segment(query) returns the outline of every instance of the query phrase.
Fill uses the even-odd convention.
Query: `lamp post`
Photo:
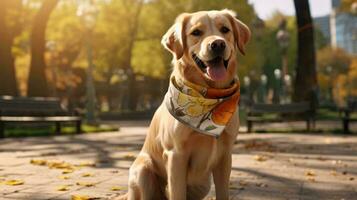
[[[289,44],[290,36],[289,32],[286,29],[286,25],[287,21],[284,19],[280,22],[279,29],[277,33],[276,38],[278,42],[281,51],[282,61],[282,66],[281,68],[283,75],[286,75],[288,71],[287,69],[288,67],[287,52]]]
[[[274,72],[275,81],[274,83],[274,87],[273,100],[272,98],[273,102],[273,103],[278,104],[280,103],[280,98],[281,82],[281,76],[282,78],[281,70],[279,69],[275,69]]]
[[[326,69],[326,73],[328,74],[326,74],[329,78],[328,93],[328,100],[331,102],[333,102],[333,85],[332,83],[334,78],[331,76],[333,76],[332,71],[332,66],[327,66]]]
[[[285,74],[283,78],[284,82],[284,86],[283,84],[284,88],[283,87],[284,91],[284,99],[285,103],[290,103],[291,101],[291,94],[290,94],[292,82],[291,81],[291,76],[288,74],[286,74],[286,76]]]
[[[251,95],[252,97],[251,92],[250,86],[251,82],[251,81],[249,76],[244,76],[243,81],[246,92],[249,99],[250,100],[252,100]]]
[[[259,87],[258,100],[259,103],[265,103],[266,101],[266,90],[267,80],[267,76],[264,74],[263,73],[260,77],[260,83]]]
[[[80,5],[77,11],[77,15],[81,20],[84,25],[86,33],[85,36],[85,40],[87,53],[88,65],[86,72],[86,118],[88,123],[95,123],[96,119],[95,112],[96,96],[95,87],[93,79],[93,57],[92,52],[91,37],[93,29],[94,29],[98,12],[97,8],[94,6],[92,1],[85,1]]]

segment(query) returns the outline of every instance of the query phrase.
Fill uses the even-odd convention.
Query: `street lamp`
[[[332,65],[331,67],[330,65],[326,67],[326,74],[328,78],[329,76],[328,92],[328,100],[331,102],[333,102],[333,86],[332,82],[334,78],[333,79],[332,69]]]
[[[274,104],[275,102],[276,104],[280,103],[280,94],[281,86],[280,88],[281,84],[281,76],[282,78],[281,70],[279,69],[275,69],[274,72],[275,81],[274,84],[275,82],[274,90],[273,99],[272,99]]]
[[[77,11],[77,16],[80,18],[86,29],[85,40],[87,52],[88,65],[86,73],[86,110],[86,118],[89,123],[95,123],[95,112],[96,96],[95,87],[93,79],[93,58],[92,51],[91,38],[92,32],[95,26],[98,13],[97,7],[94,6],[92,1],[85,1],[80,4]]]
[[[267,76],[264,74],[263,73],[260,77],[260,83],[259,87],[258,100],[259,103],[265,103],[266,101],[266,90],[267,80]]]
[[[279,29],[277,33],[276,38],[280,47],[282,58],[282,68],[281,68],[283,75],[286,75],[287,73],[287,66],[288,62],[287,57],[287,50],[289,45],[290,35],[288,31],[286,29],[286,25],[287,21],[284,19],[280,22]]]
[[[252,96],[251,93],[252,95],[250,88],[251,81],[249,76],[244,76],[243,81],[246,92],[248,96],[249,100],[252,100]]]
[[[283,78],[284,82],[283,86],[284,88],[283,87],[284,93],[284,101],[287,103],[291,102],[291,98],[290,100],[291,95],[290,90],[291,92],[291,84],[292,86],[291,76],[289,74],[285,74]]]

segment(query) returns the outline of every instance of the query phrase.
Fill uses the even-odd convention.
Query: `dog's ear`
[[[180,59],[183,55],[186,44],[186,39],[185,28],[186,22],[188,18],[188,14],[187,13],[183,13],[176,18],[175,23],[176,24],[172,25],[162,38],[161,42],[164,47],[168,50],[174,55],[176,59]]]
[[[230,21],[231,25],[232,23],[234,37],[238,48],[240,52],[244,55],[245,55],[245,46],[250,39],[251,35],[251,32],[247,25],[246,25],[242,22],[236,18],[236,13],[233,11],[225,9],[223,11]]]

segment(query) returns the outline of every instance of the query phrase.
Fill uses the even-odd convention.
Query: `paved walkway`
[[[129,166],[139,151],[143,142],[147,128],[146,124],[124,123],[120,132],[89,134],[77,136],[69,136],[26,138],[18,139],[12,138],[0,140],[0,200],[36,200],[49,199],[64,200],[71,199],[72,195],[85,195],[97,199],[109,199],[125,192]],[[357,137],[337,135],[275,134],[240,134],[233,150],[233,168],[231,178],[231,199],[265,199],[278,200],[282,199],[331,200],[348,200],[357,199]],[[214,193],[213,188],[208,199],[213,199]]]

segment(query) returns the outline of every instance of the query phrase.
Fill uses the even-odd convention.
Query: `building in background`
[[[357,55],[357,14],[350,12],[343,12],[339,11],[340,4],[340,0],[332,0],[332,12],[330,15],[319,17],[314,18],[314,23],[315,27],[319,28],[324,36],[332,47],[336,47],[344,49],[347,52],[354,55]]]
[[[330,44],[331,37],[330,30],[330,15],[327,15],[323,16],[314,18],[314,26],[320,30],[328,43]]]
[[[336,13],[334,10],[331,16],[331,42],[332,47],[337,47],[341,48],[350,53],[354,55],[357,55],[357,16],[349,13]]]

